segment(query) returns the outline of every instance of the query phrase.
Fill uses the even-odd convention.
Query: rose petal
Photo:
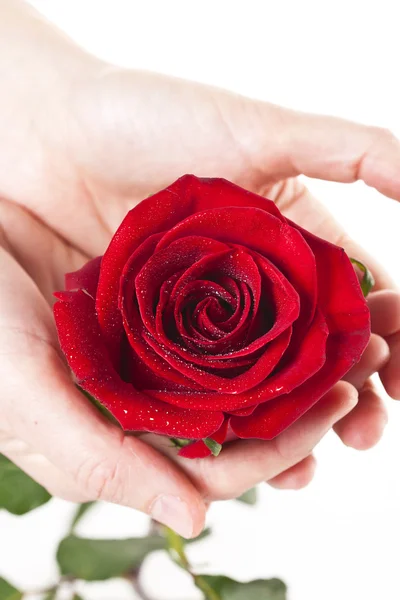
[[[179,319],[176,311],[180,309],[181,304],[185,297],[185,290],[188,285],[211,270],[216,269],[224,275],[242,277],[252,291],[254,310],[257,310],[261,288],[259,271],[252,257],[241,251],[231,250],[202,257],[196,264],[186,270],[176,283],[171,293],[170,301],[176,305],[175,320]],[[152,314],[147,311],[146,321],[143,314],[148,306],[150,299],[138,283],[137,289],[139,305],[142,310],[143,321],[147,328],[159,343],[180,356],[186,360],[190,359],[199,364],[206,366],[218,366],[215,359],[223,359],[229,350],[227,357],[231,362],[235,355],[230,352],[230,343],[240,337],[241,330],[246,326],[246,317],[249,311],[249,306],[245,306],[236,330],[222,339],[214,341],[210,340],[208,345],[202,344],[213,356],[203,355],[192,352],[188,354],[187,349],[182,347],[178,341],[172,340],[163,331],[160,310],[155,320]],[[169,250],[176,252],[175,244],[171,244]],[[243,355],[249,354],[251,350],[243,353]],[[214,357],[214,353],[222,354]],[[148,262],[149,269],[151,274],[151,269]]]
[[[210,340],[211,341],[220,339],[226,335],[224,331],[220,329],[217,323],[224,320],[226,316],[226,310],[214,296],[208,296],[198,303],[193,312],[193,323],[189,321],[188,326],[192,325],[192,331],[196,332],[197,328],[198,336],[202,341],[202,342]],[[181,333],[182,337],[188,337],[183,328],[183,319],[182,314],[178,309],[176,310],[178,321],[176,324]]]
[[[134,278],[136,274],[142,267],[148,258],[153,252],[156,245],[161,236],[156,234],[146,239],[132,254],[130,258],[127,262],[121,276],[121,280]],[[121,357],[121,343],[123,335],[123,330],[116,326],[113,334],[111,337],[104,333],[104,339],[107,346],[107,349],[113,363],[114,367],[118,369]],[[123,288],[116,300],[117,304],[118,317],[122,326],[122,315],[119,308],[123,301]],[[96,296],[96,307],[99,295],[103,292],[98,287],[98,292]],[[114,318],[114,323],[116,322]]]
[[[311,378],[288,394],[259,405],[250,417],[231,417],[231,427],[239,438],[253,438],[271,440],[298,419],[312,407],[325,393],[331,389],[336,382],[340,380],[349,369],[349,362],[346,356],[341,355],[341,350],[345,348],[352,343],[351,337],[345,336],[333,336],[328,339],[327,346],[327,359],[325,365]]]
[[[101,328],[105,336],[106,343],[115,349],[118,344],[122,328],[117,302],[119,293],[119,279],[126,262],[139,245],[151,235],[163,231],[167,231],[177,223],[191,214],[219,205],[232,206],[255,206],[274,215],[277,219],[284,220],[283,216],[272,202],[245,190],[223,179],[199,179],[192,175],[185,175],[165,189],[142,201],[129,212],[113,237],[103,259],[96,304],[96,308]]]
[[[186,437],[192,439],[200,439],[211,436],[221,427],[225,416],[220,412],[208,412],[187,410],[178,409],[153,399],[138,391],[131,385],[123,381],[116,372],[110,360],[103,341],[102,333],[97,321],[94,301],[82,291],[64,293],[64,300],[56,303],[54,307],[54,313],[59,334],[61,347],[73,372],[81,386],[101,402],[119,422],[124,430],[145,431],[176,437]]]
[[[123,346],[123,358],[120,370],[121,378],[125,381],[133,384],[135,388],[139,390],[150,389],[161,389],[165,391],[174,391],[189,394],[203,389],[202,387],[175,370],[163,361],[146,343],[142,338],[139,331],[136,335],[133,330],[129,333],[134,339],[125,338]]]
[[[186,377],[180,371],[175,369],[154,351],[143,336],[144,331],[139,312],[137,307],[133,303],[126,310],[126,315],[123,320],[124,328],[133,352],[136,353],[137,357],[146,365],[146,367],[155,373],[157,377],[163,378],[167,381],[185,387],[188,394],[197,390],[201,390],[203,386]],[[165,389],[164,385],[161,389]]]
[[[237,285],[246,285],[251,292],[253,313],[257,312],[260,300],[261,286],[261,278],[258,268],[250,254],[244,248],[237,248],[223,255],[205,257],[186,271],[176,283],[171,294],[171,303],[176,302],[175,319],[180,308],[179,298],[185,296],[188,284],[206,276],[212,277],[214,270],[217,277],[229,278],[235,281]],[[246,323],[250,308],[249,302],[245,302],[236,328],[219,341],[211,341],[207,348],[214,354],[222,354],[231,349],[233,339],[238,341],[241,330],[251,325]]]
[[[191,176],[181,178],[165,189],[142,201],[129,212],[113,237],[103,257],[102,265],[96,301],[96,309],[101,329],[103,333],[106,345],[114,349],[118,346],[123,327],[118,306],[118,302],[120,278],[125,265],[132,254],[150,236],[167,230],[191,213],[193,203],[188,192],[192,180]]]
[[[218,283],[231,295],[232,299],[231,305],[234,311],[230,318],[225,321],[219,323],[219,327],[224,331],[229,332],[236,328],[242,317],[242,311],[244,310],[248,300],[250,300],[248,286],[242,283],[238,284],[235,280],[230,277],[222,276],[218,276]]]
[[[148,341],[144,336],[145,330],[142,318],[137,307],[134,294],[135,278],[124,276],[121,279],[121,287],[120,302],[123,314],[123,322],[125,330],[132,348],[143,363],[159,377],[163,376],[167,381],[187,387],[187,391],[203,389],[203,386],[186,377],[164,360],[164,352],[159,355],[154,352]],[[124,271],[125,275],[131,270],[130,262],[128,262]],[[164,285],[169,286],[174,280],[173,275]]]
[[[214,320],[211,325],[208,337],[200,332],[199,328],[195,329],[194,325],[199,325],[197,321],[199,317],[202,307],[207,305],[212,301],[217,303],[216,309],[221,315],[227,310],[221,307],[220,300],[223,300],[227,305],[232,307],[232,310],[236,310],[238,302],[228,291],[214,281],[204,280],[198,280],[189,282],[183,289],[181,294],[175,302],[169,302],[169,298],[163,305],[160,301],[157,307],[156,321],[158,316],[161,324],[164,313],[173,317],[177,328],[182,337],[191,339],[194,335],[206,348],[212,341],[210,338],[214,329],[215,339],[218,339],[227,333],[220,326],[221,319],[218,322],[218,326],[215,322],[215,313]],[[193,309],[193,316],[196,322],[184,323],[183,314],[187,310],[189,305],[194,305],[198,303],[195,309]],[[157,331],[161,333],[161,330],[157,326]]]
[[[80,269],[74,272],[68,273],[65,276],[65,282],[66,290],[69,291],[83,289],[94,298],[96,297],[97,288],[99,279],[102,257],[100,256],[91,260]]]
[[[222,377],[196,367],[195,365],[185,361],[171,352],[167,352],[161,347],[148,335],[144,334],[146,340],[153,350],[165,359],[165,361],[178,371],[207,389],[224,393],[237,395],[245,391],[250,390],[266,379],[278,363],[289,344],[291,335],[291,328],[289,328],[270,343],[264,351],[260,358],[256,360],[255,364],[243,373],[235,377],[229,378]],[[197,404],[198,394],[194,394],[190,399],[190,404],[195,407],[202,409],[201,402]],[[233,406],[228,407],[231,411],[242,406],[242,405],[233,401]],[[158,397],[158,392],[154,392],[154,397]],[[168,395],[164,398],[168,403]]]
[[[168,264],[168,270],[164,277],[168,277],[171,270],[176,270],[178,264],[181,269],[186,263],[186,255],[189,251],[187,262],[193,263],[193,245],[200,244],[212,248],[207,239],[192,236],[171,244],[161,255],[157,254],[148,262],[137,277],[136,286],[139,306],[144,324],[154,339],[145,336],[148,343],[156,352],[177,369],[177,364],[173,352],[185,360],[206,367],[218,368],[216,361],[226,357],[231,362],[259,350],[286,330],[297,319],[299,312],[299,302],[298,295],[293,288],[272,264],[261,257],[257,258],[271,288],[271,294],[277,308],[277,320],[269,331],[244,348],[238,350],[226,352],[229,336],[209,344],[209,348],[214,352],[220,351],[222,355],[197,355],[168,337],[161,328],[161,315],[155,318],[152,309],[155,291],[161,278],[160,265]],[[171,300],[177,300],[187,285],[197,278],[203,276],[208,269],[216,268],[225,276],[243,278],[251,288],[254,301],[254,310],[257,310],[260,299],[260,277],[258,268],[252,257],[240,248],[232,251],[224,251],[199,258],[196,264],[186,270],[176,283],[171,293]],[[225,383],[207,376],[205,386],[220,391],[227,388]],[[199,378],[203,376],[190,368],[195,381],[200,383]],[[188,374],[188,372],[179,360],[179,370]],[[235,378],[235,388],[238,392],[239,379]],[[261,370],[257,371],[260,375],[256,378],[260,383]],[[244,374],[239,380],[243,383],[245,379]],[[264,354],[263,364],[266,364],[266,358]],[[155,344],[155,339],[159,345],[158,349]],[[213,387],[209,384],[214,381]],[[260,368],[261,363],[257,363]],[[253,378],[249,376],[249,381]]]
[[[311,377],[321,369],[325,362],[326,356],[325,352],[328,335],[328,329],[322,313],[317,309],[313,323],[289,364],[281,368],[262,383],[249,391],[243,392],[233,397],[225,393],[214,394],[197,392],[192,396],[173,392],[167,393],[150,391],[151,395],[159,399],[178,406],[185,406],[208,410],[214,409],[229,412],[266,402],[291,391]]]
[[[143,323],[152,334],[156,335],[154,306],[158,299],[162,284],[180,270],[187,269],[192,265],[210,256],[215,260],[230,251],[226,245],[210,239],[197,236],[189,236],[172,244],[167,248],[154,254],[142,268],[135,280],[136,294]],[[129,285],[128,280],[124,285]]]
[[[194,323],[190,321],[184,329],[177,327],[183,338],[190,348],[194,350],[193,358],[196,362],[196,357],[199,347],[203,349],[207,354],[213,354],[217,360],[221,362],[228,358],[235,344],[239,344],[241,340],[246,339],[247,331],[251,325],[253,318],[252,313],[252,298],[248,286],[240,281],[238,287],[240,292],[236,307],[232,317],[224,321],[218,322],[218,326],[214,325],[209,319],[207,314],[199,312],[203,305],[209,298],[200,303],[196,309]],[[182,289],[182,301],[178,299],[175,305],[175,313],[182,312],[181,306],[184,301],[184,296],[191,283]],[[208,328],[209,334],[208,338],[201,334],[200,330],[201,326]],[[213,330],[215,334],[213,340],[211,336]],[[180,317],[176,313],[176,320]],[[181,321],[178,321],[178,325],[181,325]],[[191,282],[194,284],[199,282]]]
[[[222,178],[197,178],[193,176],[188,176],[187,182],[190,188],[190,193],[193,204],[192,213],[201,212],[218,207],[251,207],[260,209],[274,216],[284,223],[286,220],[277,207],[274,202],[254,193],[244,189]]]
[[[308,232],[293,223],[293,227],[299,230],[315,254],[318,278],[318,305],[326,318],[330,333],[353,332],[353,341],[347,350],[356,356],[360,356],[369,339],[370,333],[369,311],[367,303],[364,297],[355,271],[344,249],[339,247]]]
[[[252,414],[256,409],[258,405],[254,405],[249,407],[244,408],[234,411],[229,411],[229,415],[230,414],[233,416],[248,416]]]
[[[158,250],[164,249],[178,239],[194,235],[203,236],[218,240],[223,243],[232,244],[239,244],[257,252],[266,258],[281,271],[299,295],[301,312],[299,318],[306,328],[311,322],[315,311],[317,295],[317,282],[315,258],[309,246],[299,231],[268,213],[256,208],[242,208],[231,207],[210,209],[206,212],[194,214],[179,223],[162,237],[157,247]]]
[[[218,242],[201,238],[191,237],[181,241],[176,248],[169,248],[166,254],[157,253],[148,261],[135,280],[131,272],[130,262],[127,263],[121,282],[120,304],[124,319],[124,325],[131,344],[140,357],[150,368],[154,369],[153,365],[149,364],[146,355],[146,350],[142,343],[153,348],[154,340],[147,335],[144,326],[157,336],[154,314],[152,309],[160,282],[173,276],[176,270],[190,264],[204,253],[219,250],[226,247]],[[133,286],[136,284],[138,304],[141,311],[140,318],[136,311]],[[170,376],[171,369],[167,360],[164,368],[166,372],[166,377]],[[165,351],[157,346],[156,352],[165,359]],[[212,362],[208,366],[214,366]],[[187,355],[183,354],[185,360]],[[183,349],[178,350],[183,353]]]
[[[205,458],[211,456],[212,452],[208,447],[203,441],[198,441],[183,447],[179,450],[178,455],[185,458],[195,459],[196,458]],[[229,418],[226,418],[220,429],[215,433],[213,434],[212,439],[218,443],[223,444],[226,440],[229,423]]]
[[[336,382],[340,380],[361,357],[370,337],[370,317],[368,308],[362,293],[354,269],[343,250],[302,230],[302,234],[313,249],[316,257],[319,285],[319,295],[318,302],[325,315],[329,329],[326,360],[324,367],[313,376],[286,396],[281,396],[273,401],[258,407],[252,416],[243,418],[232,418],[232,428],[239,437],[256,437],[264,439],[272,439],[311,408]]]

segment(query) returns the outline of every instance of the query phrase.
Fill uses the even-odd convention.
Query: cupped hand
[[[350,182],[361,179],[391,197],[400,200],[400,143],[388,132],[335,119],[297,113],[266,103],[253,101],[217,89],[157,75],[118,69],[88,56],[21,4],[5,1],[3,6],[8,58],[0,101],[0,123],[3,138],[0,153],[0,286],[2,291],[0,312],[2,397],[0,408],[0,450],[57,495],[78,501],[99,498],[128,505],[150,513],[188,537],[200,533],[208,500],[234,497],[264,479],[277,487],[301,487],[311,479],[315,464],[310,452],[332,425],[345,444],[364,450],[378,441],[387,419],[384,405],[369,379],[377,371],[389,395],[400,400],[400,297],[386,273],[343,230],[296,177],[301,173],[323,179]],[[373,335],[361,362],[305,416],[273,441],[236,441],[227,446],[219,458],[196,461],[180,460],[168,440],[149,435],[126,436],[97,412],[75,388],[59,350],[51,309],[52,292],[63,287],[63,273],[78,269],[87,259],[103,253],[112,235],[128,210],[137,202],[188,171],[200,176],[221,176],[275,200],[285,214],[315,233],[344,247],[349,254],[369,264],[377,281],[377,291],[370,296]],[[35,73],[35,87],[29,87],[28,73]]]

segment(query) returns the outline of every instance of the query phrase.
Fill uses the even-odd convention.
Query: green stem
[[[190,570],[190,564],[186,555],[184,545],[183,539],[178,534],[168,527],[164,527],[165,536],[168,544],[168,551],[174,561],[180,566],[186,570]]]
[[[217,592],[213,590],[202,576],[197,575],[193,572],[189,561],[185,551],[184,539],[171,529],[164,527],[164,531],[168,546],[168,551],[172,559],[191,576],[195,585],[203,592],[205,600],[221,600],[221,598]]]
[[[204,578],[198,575],[192,575],[195,584],[203,593],[206,600],[221,600],[220,595],[216,591],[211,588]]]
[[[192,443],[194,441],[189,439],[173,438],[169,438],[173,446],[180,449]]]

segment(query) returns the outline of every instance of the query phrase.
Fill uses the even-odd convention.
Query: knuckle
[[[313,456],[311,454],[307,460],[306,464],[303,465],[303,467],[298,475],[297,484],[297,489],[301,489],[308,486],[314,478],[316,467],[316,462]]]
[[[311,482],[313,478],[313,474],[311,473],[305,473],[298,475],[293,481],[292,489],[297,490],[303,489],[308,486]]]
[[[297,435],[295,440],[289,433],[289,435],[285,432],[279,435],[273,440],[278,459],[285,464],[289,464],[290,465],[300,461],[306,454],[313,449],[304,450],[304,445]],[[290,431],[290,429],[286,431]]]
[[[200,459],[199,461],[201,489],[204,499],[209,501],[220,500],[228,500],[240,494],[240,489],[237,495],[236,490],[232,488],[232,483],[229,479],[226,472],[227,470],[222,468],[220,469],[215,467],[215,461],[211,458],[207,459]]]
[[[396,141],[396,137],[390,129],[382,127],[374,127],[373,129],[376,138],[379,143],[391,143],[395,141]]]
[[[347,232],[343,231],[342,231],[335,237],[334,242],[337,246],[345,248],[351,245],[352,244],[352,240],[350,236]]]
[[[386,151],[390,148],[398,145],[399,141],[398,139],[390,129],[382,127],[378,127],[372,126],[370,128],[371,136],[371,140],[372,144],[369,153],[373,156],[377,156],[381,151]]]
[[[94,458],[90,456],[81,462],[75,474],[75,480],[79,488],[82,492],[93,500],[106,500],[112,502],[119,503],[121,493],[121,489],[118,462],[108,457]]]

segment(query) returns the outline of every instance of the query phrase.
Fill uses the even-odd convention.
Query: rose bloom
[[[142,201],[127,214],[104,254],[86,264],[81,270],[66,275],[66,291],[58,292],[54,311],[61,347],[79,385],[111,412],[125,431],[143,431],[195,441],[180,450],[181,455],[193,458],[210,455],[209,447],[202,440],[208,438],[223,444],[227,436],[242,438],[273,439],[314,405],[360,358],[370,336],[369,311],[352,264],[343,249],[316,237],[284,217],[272,202],[222,179],[200,179],[188,174],[164,190]]]

